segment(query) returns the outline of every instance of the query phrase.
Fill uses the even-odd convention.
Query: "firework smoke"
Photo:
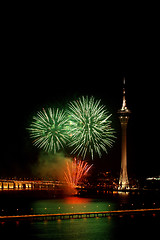
[[[63,170],[65,166],[66,161],[70,161],[70,159],[66,157],[65,157],[63,153],[59,153],[53,154],[54,153],[41,152],[38,159],[37,163],[32,167],[32,171],[35,176],[40,177],[48,177],[53,179],[54,180],[62,180],[63,178]]]

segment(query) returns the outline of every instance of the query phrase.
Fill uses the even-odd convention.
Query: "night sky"
[[[121,108],[122,102],[123,77],[126,81],[126,92],[127,106],[132,112],[128,125],[127,133],[128,149],[128,172],[130,177],[153,176],[160,175],[159,144],[159,108],[158,106],[160,73],[159,68],[159,38],[156,24],[156,20],[151,22],[148,18],[135,22],[133,16],[128,20],[129,14],[120,21],[109,24],[106,18],[96,21],[89,19],[85,21],[70,19],[67,21],[62,21],[58,20],[52,24],[47,24],[41,20],[30,21],[26,18],[16,18],[5,22],[2,47],[1,84],[1,141],[0,176],[4,177],[25,176],[32,176],[31,168],[37,161],[40,151],[33,146],[27,130],[26,129],[32,121],[32,117],[40,110],[44,107],[57,107],[62,108],[66,106],[67,102],[74,100],[83,95],[93,96],[97,99],[101,99],[101,103],[105,105],[110,113],[112,113],[112,125],[116,132],[117,138],[112,149],[108,149],[108,154],[103,154],[101,159],[96,158],[93,162],[100,170],[105,169],[112,172],[115,176],[119,176],[121,153],[121,127],[117,114],[117,110]],[[130,22],[128,26],[126,19]]]

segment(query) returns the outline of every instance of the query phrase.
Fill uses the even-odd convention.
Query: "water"
[[[160,223],[160,217],[157,215],[146,216],[138,215],[140,216],[129,215],[127,216],[115,216],[103,218],[61,220],[53,221],[32,222],[28,221],[23,221],[0,223],[0,234],[5,237],[4,239],[16,238],[17,239],[54,239],[58,240],[60,239],[67,240],[71,239],[78,240],[95,240],[93,239],[100,240],[104,239],[111,240],[118,240],[119,238],[126,239],[157,239]],[[0,215],[29,214],[54,213],[96,211],[103,211],[121,209],[151,208],[160,207],[160,193],[156,192],[141,194],[113,194],[108,195],[104,198],[91,198],[69,197],[57,199],[52,196],[50,192],[37,193],[35,192],[0,192]]]

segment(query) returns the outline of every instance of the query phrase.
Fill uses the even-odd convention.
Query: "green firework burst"
[[[100,102],[102,100],[95,100],[94,97],[89,98],[84,96],[78,100],[69,103],[69,108],[67,112],[69,117],[69,121],[70,125],[69,132],[70,139],[69,146],[74,148],[71,153],[81,155],[84,159],[87,153],[87,152],[91,154],[92,160],[94,156],[94,152],[98,154],[101,158],[103,151],[107,152],[107,147],[112,147],[115,138],[114,133],[115,133],[113,128],[111,128],[111,120],[109,120],[111,116],[105,108],[105,106],[101,105]]]
[[[49,108],[48,107],[47,112],[43,107],[42,111],[39,111],[36,116],[33,117],[33,121],[31,124],[29,129],[31,138],[33,138],[34,139],[33,144],[39,148],[49,152],[52,151],[55,153],[66,145],[66,143],[68,140],[69,136],[67,131],[67,125],[68,127],[66,115],[64,111],[57,108],[56,110]]]

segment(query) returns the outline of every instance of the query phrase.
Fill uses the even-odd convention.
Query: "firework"
[[[64,111],[59,109],[53,110],[55,109],[48,108],[47,111],[43,108],[43,110],[38,112],[37,114],[38,115],[33,117],[33,121],[31,124],[29,129],[31,138],[33,138],[34,139],[33,144],[38,147],[48,152],[52,151],[55,153],[60,149],[64,147],[65,146],[68,139],[67,126],[68,125],[66,115]]]
[[[85,176],[92,166],[92,165],[89,166],[86,161],[77,160],[75,157],[73,161],[67,161],[66,164],[66,171],[64,172],[64,176],[65,180],[70,187],[75,188],[80,180],[81,180],[83,176]]]
[[[78,99],[78,101],[74,101],[69,103],[69,108],[67,112],[68,113],[69,123],[70,126],[69,131],[70,141],[69,146],[74,148],[71,154],[76,154],[81,155],[84,159],[87,153],[91,154],[93,160],[94,152],[98,153],[99,157],[101,157],[103,151],[107,152],[107,147],[112,147],[115,138],[114,134],[114,130],[111,126],[111,120],[109,120],[111,116],[108,112],[103,105],[100,105],[100,100],[95,100],[93,96],[89,99],[90,98],[82,96],[84,97]]]

